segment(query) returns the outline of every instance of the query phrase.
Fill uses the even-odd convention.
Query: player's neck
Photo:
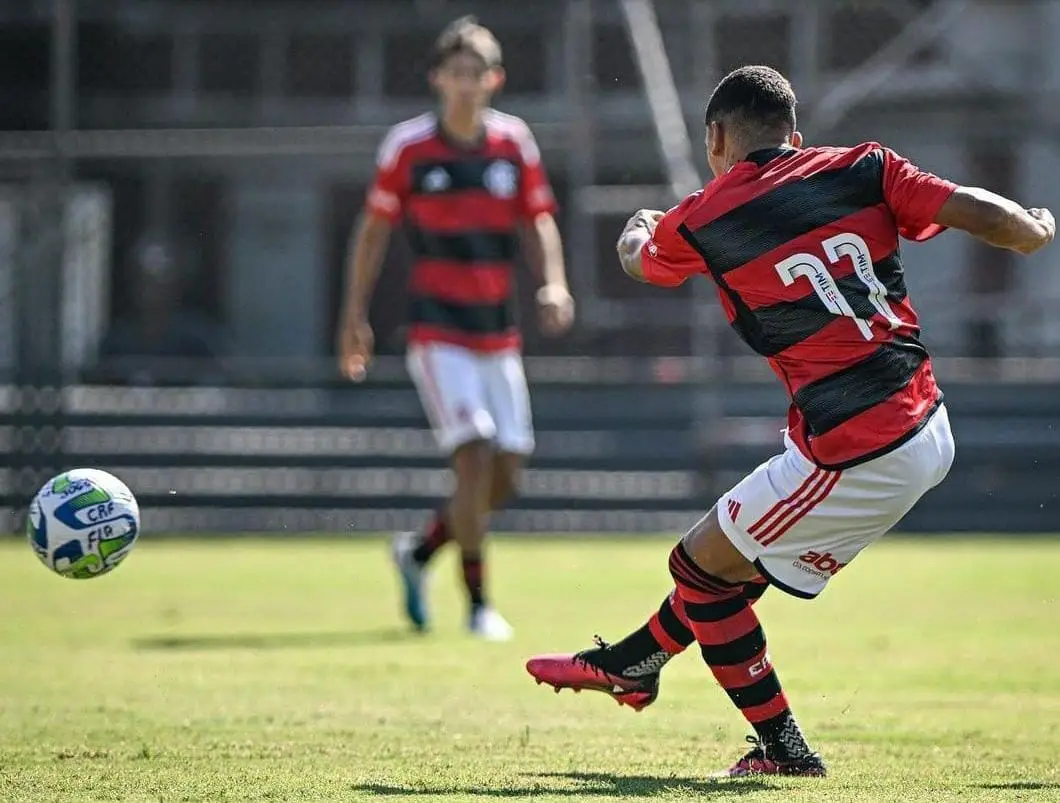
[[[456,144],[465,147],[473,147],[482,141],[484,130],[483,110],[443,110],[440,119],[440,123],[443,135]]]

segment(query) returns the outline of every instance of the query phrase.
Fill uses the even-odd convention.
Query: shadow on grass
[[[563,772],[559,773],[525,773],[523,777],[529,779],[526,784],[502,787],[484,786],[436,786],[394,785],[374,783],[354,785],[353,791],[384,797],[411,796],[442,798],[449,796],[478,796],[490,798],[514,798],[543,795],[611,798],[626,797],[654,797],[675,792],[686,792],[708,797],[714,795],[731,797],[771,790],[777,788],[755,779],[711,780],[694,777],[658,776],[584,772]],[[549,785],[548,780],[576,781],[576,785]],[[538,783],[529,782],[535,778],[543,780]]]
[[[1012,782],[989,784],[975,784],[972,788],[987,790],[1039,791],[1060,789],[1060,782],[1017,781]]]
[[[408,630],[392,628],[372,631],[342,632],[250,633],[178,635],[170,636],[148,636],[132,639],[131,644],[134,649],[143,650],[195,651],[203,650],[250,649],[280,649],[313,647],[372,646],[417,640],[420,636]]]

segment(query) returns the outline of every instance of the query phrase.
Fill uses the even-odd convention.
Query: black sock
[[[695,641],[694,635],[682,621],[681,616],[674,610],[675,598],[673,594],[666,597],[657,612],[640,628],[599,654],[601,667],[609,672],[631,678],[637,678],[657,674],[668,661]]]
[[[444,546],[450,539],[444,511],[443,510],[436,513],[425,530],[421,541],[412,554],[413,560],[421,566],[426,564],[440,547]]]
[[[790,710],[774,718],[756,723],[754,727],[764,747],[767,756],[775,760],[783,761],[803,758],[813,753]]]
[[[486,605],[484,591],[484,567],[481,553],[463,553],[462,558],[462,572],[470,603],[473,609]]]

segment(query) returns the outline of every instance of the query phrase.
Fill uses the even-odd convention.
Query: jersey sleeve
[[[705,272],[706,266],[702,256],[690,246],[677,230],[682,221],[683,204],[670,210],[660,219],[652,236],[641,248],[641,265],[644,278],[648,283],[662,287],[677,287],[690,277]]]
[[[541,158],[540,151],[531,130],[525,123],[521,123],[515,133],[520,155],[520,191],[519,195],[520,213],[525,220],[530,220],[543,213],[554,214],[557,210],[557,204]]]
[[[884,197],[897,222],[900,235],[907,239],[919,242],[927,240],[942,232],[944,228],[933,221],[939,210],[957,188],[957,184],[920,169],[908,160],[889,149],[883,149],[884,168],[883,177]]]
[[[376,172],[371,186],[367,194],[366,207],[371,213],[387,220],[392,224],[397,222],[402,216],[409,191],[409,183],[407,166],[403,158],[404,148],[400,137],[396,130],[392,130],[383,140],[377,154]]]

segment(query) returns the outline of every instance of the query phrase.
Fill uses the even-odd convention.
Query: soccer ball
[[[80,468],[65,472],[48,481],[38,492],[29,507],[26,529],[31,546],[43,564],[61,576],[76,579],[88,579],[108,573],[128,556],[140,532],[140,515],[137,501],[127,486],[113,475],[97,469]]]

